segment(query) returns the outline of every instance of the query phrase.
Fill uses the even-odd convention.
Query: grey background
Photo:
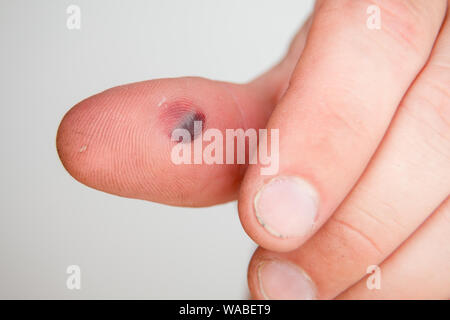
[[[255,246],[240,226],[235,203],[200,209],[177,208],[148,202],[115,197],[89,188],[75,181],[64,169],[58,159],[55,146],[55,136],[59,122],[67,110],[81,99],[116,85],[155,78],[193,75],[234,82],[246,82],[267,69],[281,57],[294,34],[312,8],[312,1],[213,0],[69,1],[34,1],[0,0],[1,163],[0,168],[0,298],[97,298],[242,299],[247,297],[246,268]],[[80,265],[82,289],[78,291],[66,289],[66,267],[73,264]],[[68,30],[66,9],[71,3],[81,7],[81,30]]]

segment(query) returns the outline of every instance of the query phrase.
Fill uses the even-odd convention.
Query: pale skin
[[[415,0],[379,1],[321,0],[316,3],[314,12],[296,36],[285,58],[268,72],[247,84],[233,84],[197,78],[158,79],[113,88],[83,101],[71,109],[64,118],[58,131],[57,148],[63,164],[74,178],[91,187],[113,194],[180,206],[207,206],[238,199],[240,219],[246,232],[260,246],[253,255],[248,270],[248,279],[251,296],[258,299],[450,299],[450,88],[450,20],[447,0]],[[224,131],[228,128],[278,128],[280,133],[279,171],[276,176],[261,176],[259,165],[174,165],[170,160],[170,133],[187,112],[193,117],[204,118],[207,127]],[[366,285],[366,270],[369,265],[378,265],[382,273],[381,289],[369,290]],[[376,4],[381,9],[381,30],[372,30],[366,27],[366,7]],[[267,200],[262,206],[255,198],[263,190],[271,190],[272,194],[281,193],[284,203],[274,203]],[[283,182],[273,189],[264,189],[274,180]]]

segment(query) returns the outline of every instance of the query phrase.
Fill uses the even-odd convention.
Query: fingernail
[[[254,205],[257,219],[264,228],[273,235],[282,238],[299,237],[304,236],[311,231],[317,214],[318,196],[314,188],[308,183],[300,178],[292,177],[276,177],[264,186],[256,195]]]
[[[289,262],[284,262],[276,260],[269,261],[265,261],[260,264],[257,274],[261,293],[265,299],[290,300],[312,300],[316,298],[316,292],[314,284],[309,277],[303,270]]]

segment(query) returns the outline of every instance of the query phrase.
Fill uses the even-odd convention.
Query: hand
[[[69,111],[60,125],[57,140],[58,151],[65,168],[80,182],[97,189],[123,196],[182,206],[208,206],[239,198],[240,219],[249,236],[261,246],[255,253],[249,267],[249,287],[254,298],[310,299],[423,298],[445,299],[450,297],[450,232],[450,25],[447,0],[352,1],[340,0],[318,0],[312,16],[296,36],[285,58],[271,70],[248,84],[241,85],[196,78],[162,79],[126,85],[108,90],[81,102]],[[261,164],[251,165],[226,164],[176,165],[171,160],[171,148],[178,143],[170,140],[175,128],[192,129],[194,119],[221,132],[234,128],[279,129],[279,170],[275,176],[260,175]],[[380,266],[382,281],[381,290],[368,290],[364,277],[370,265]],[[366,27],[367,8],[375,3],[381,11],[381,30]]]

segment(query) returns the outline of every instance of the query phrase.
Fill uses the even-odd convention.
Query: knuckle
[[[443,204],[441,208],[442,208],[442,212],[444,219],[446,222],[449,229],[450,231],[450,198],[447,198]]]
[[[340,238],[341,242],[359,251],[367,257],[380,257],[384,252],[392,250],[392,245],[402,241],[409,233],[408,228],[403,224],[399,218],[401,216],[396,207],[365,188],[362,187],[358,190],[354,190],[352,201],[344,202],[338,211],[330,217],[329,229]]]
[[[429,104],[429,111],[436,116],[432,117],[434,123],[433,127],[437,128],[439,132],[440,132],[450,140],[450,89],[445,87],[440,84],[436,83],[432,85],[434,90],[436,93],[435,97],[435,102]]]
[[[424,126],[426,130],[422,131],[422,135],[429,136],[430,140],[434,141],[434,145],[440,146],[439,149],[450,158],[450,63],[445,64],[441,62],[433,61],[427,65],[426,73],[423,76],[422,80],[416,87],[413,95],[402,103],[401,108],[406,113],[411,116]]]
[[[344,260],[356,266],[366,266],[378,262],[385,257],[386,253],[391,252],[396,245],[401,242],[410,235],[410,230],[404,225],[399,218],[400,214],[394,206],[380,199],[375,195],[371,193],[369,201],[363,194],[368,190],[355,190],[353,201],[349,202],[344,202],[337,212],[332,215],[328,221],[322,228],[322,234],[325,234],[326,242],[330,244],[321,255],[329,255],[329,248],[339,253],[339,259]]]
[[[436,76],[432,77],[429,77],[427,83],[429,88],[431,92],[430,96],[434,96],[436,100],[430,104],[432,111],[436,112],[436,114],[448,131],[450,130],[450,56],[448,56],[446,62],[436,60],[431,62],[428,67],[430,68],[430,72]]]
[[[354,225],[352,222],[332,216],[329,221],[327,229],[328,233],[339,243],[339,247],[344,248],[346,258],[360,263],[365,260],[370,261],[381,255],[381,251],[380,246],[374,238],[370,236],[358,226]]]

